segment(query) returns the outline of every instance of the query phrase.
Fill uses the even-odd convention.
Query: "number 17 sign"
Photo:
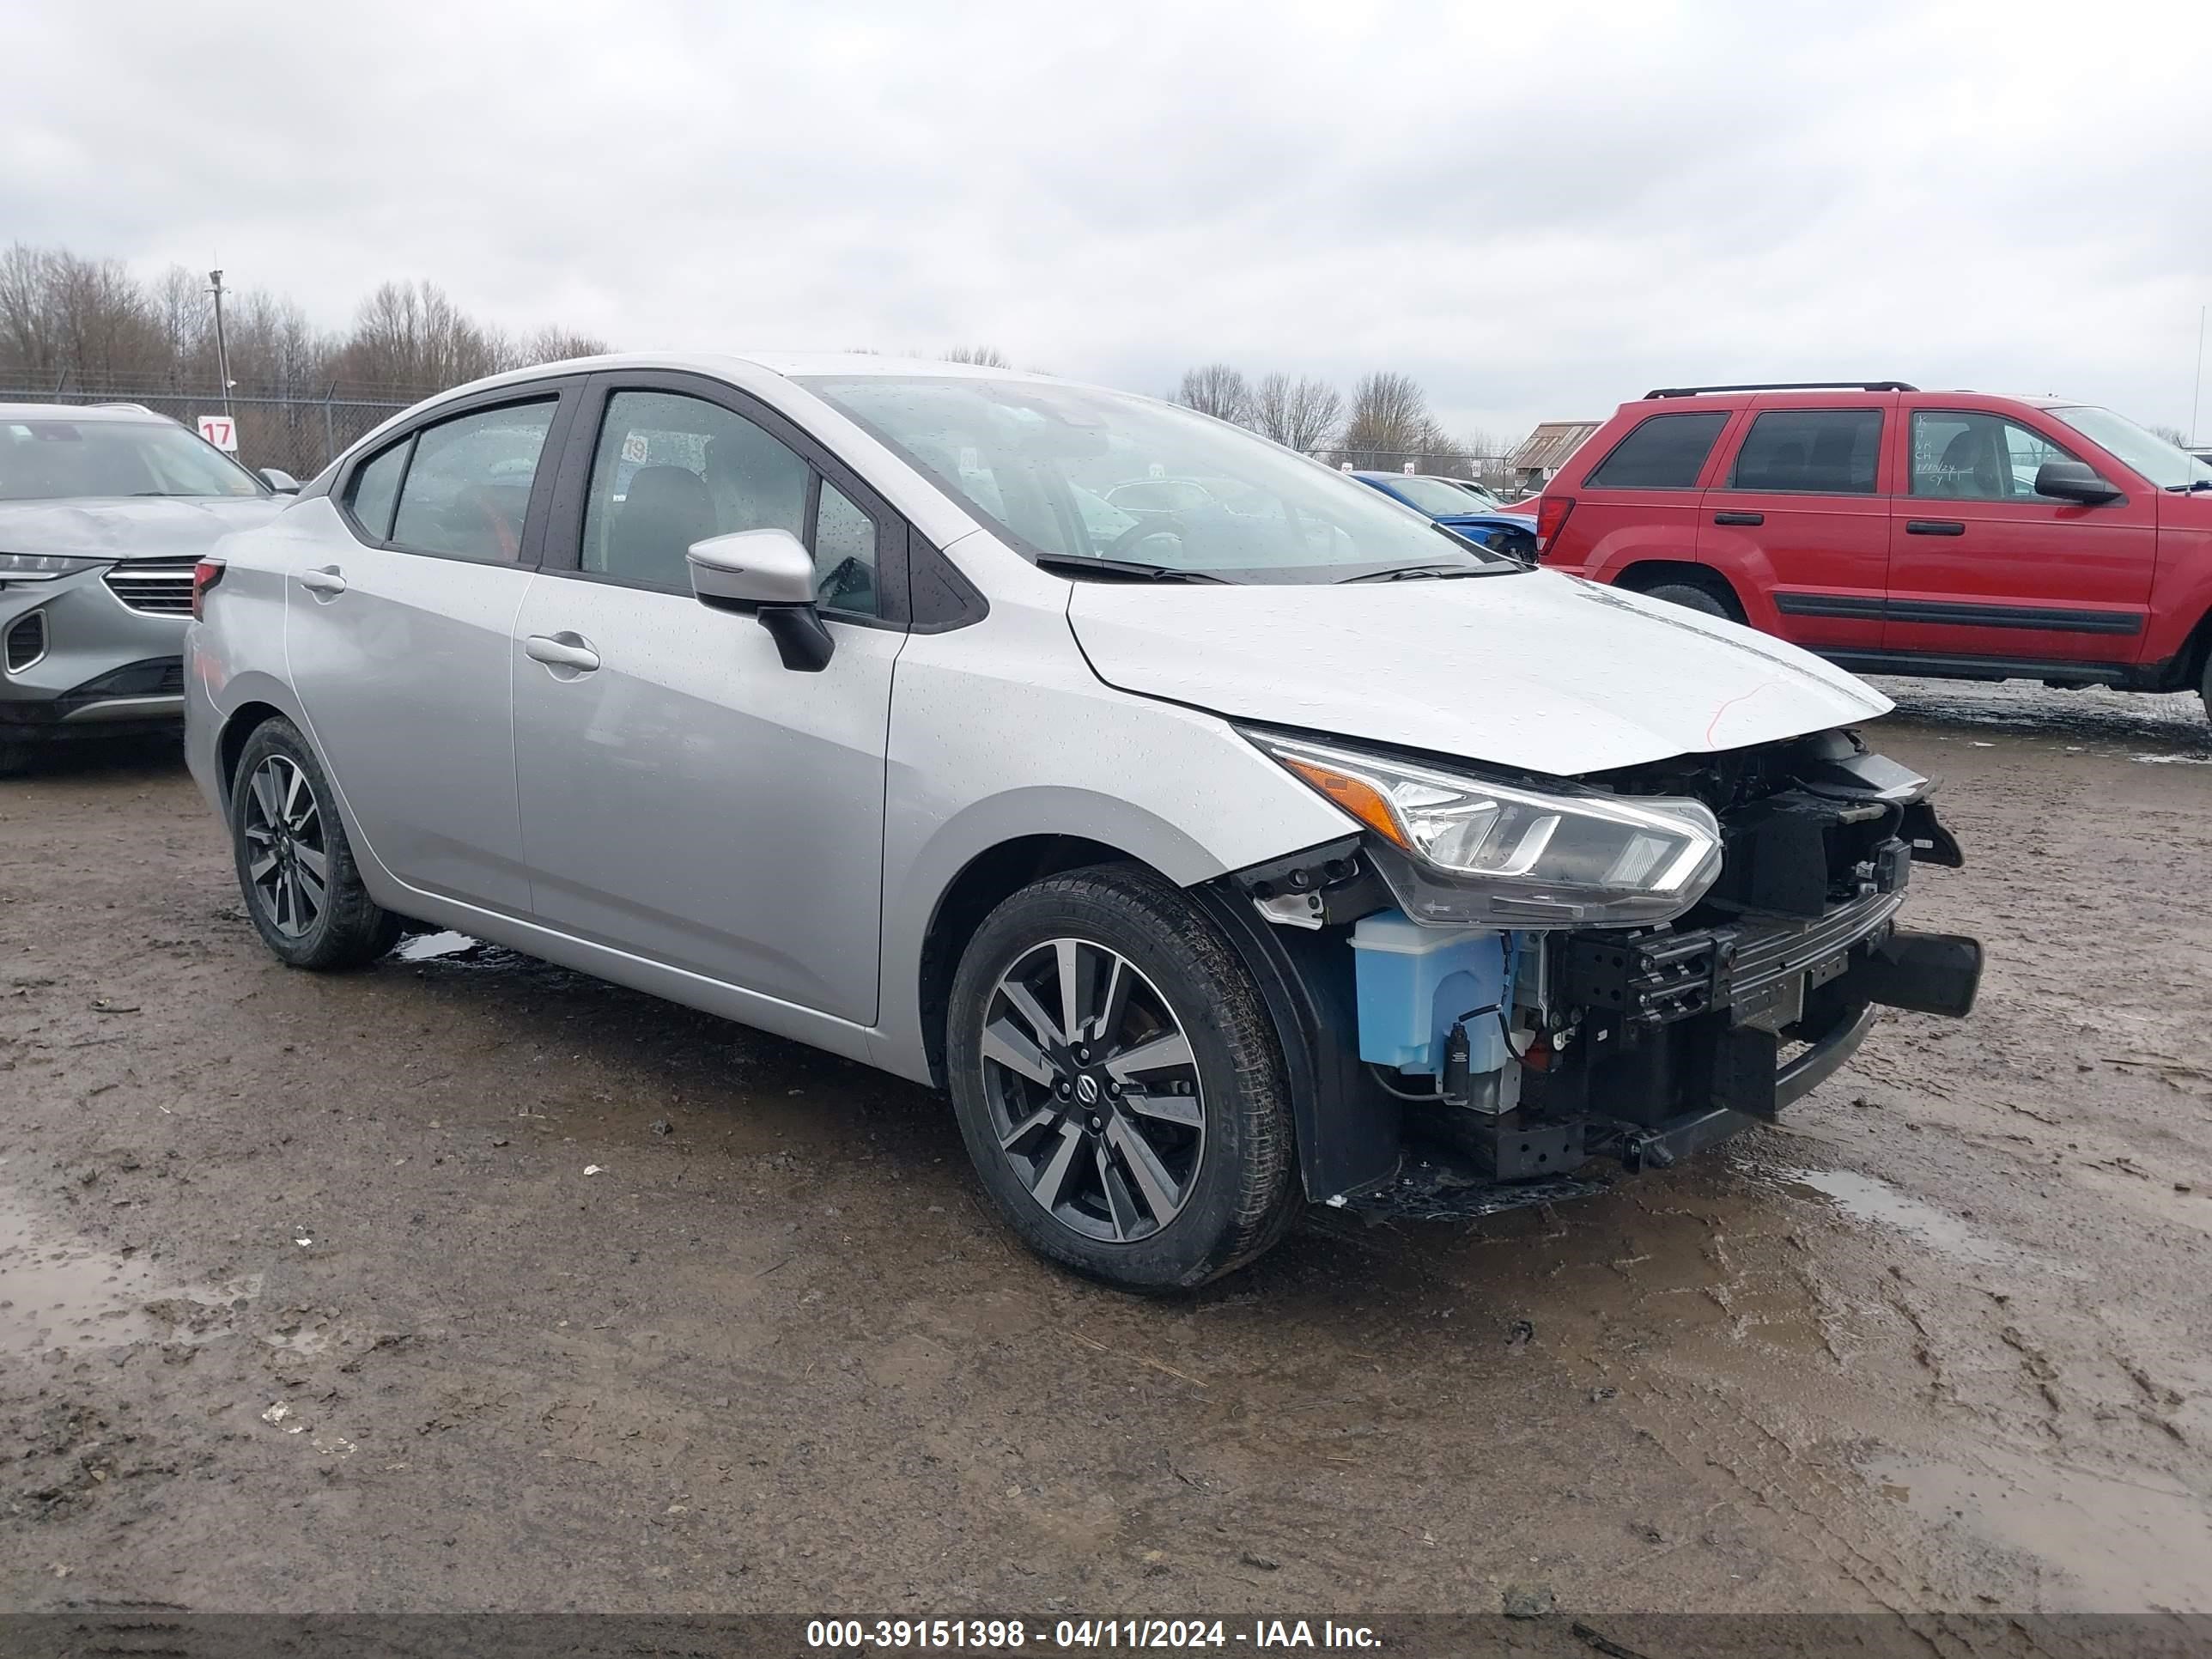
[[[227,453],[235,454],[238,449],[237,436],[234,417],[228,416],[203,415],[196,417],[199,435],[210,444]]]

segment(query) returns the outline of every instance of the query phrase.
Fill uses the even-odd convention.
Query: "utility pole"
[[[228,362],[227,343],[222,305],[223,295],[222,270],[216,269],[209,272],[214,303],[214,318],[218,357],[218,367],[225,416],[234,418],[232,404],[232,381]]]
[[[2207,311],[2212,308],[2200,305],[2200,324],[2196,377],[2194,386],[2189,441],[2193,447],[2198,440],[2198,418],[2202,395],[2205,349]]]

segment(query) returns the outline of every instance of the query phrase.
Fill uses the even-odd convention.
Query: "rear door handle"
[[[1930,520],[1909,520],[1905,526],[1906,534],[1951,537],[1964,536],[1966,526],[1960,521]]]
[[[334,596],[347,591],[348,582],[337,566],[305,570],[300,576],[301,586],[318,594]]]
[[[600,666],[601,659],[596,650],[580,635],[566,631],[556,635],[527,635],[525,644],[526,653],[531,659],[552,667],[569,669],[583,674],[595,671]]]
[[[1764,513],[1751,511],[1719,511],[1712,514],[1712,523],[1722,526],[1755,526],[1764,525]]]

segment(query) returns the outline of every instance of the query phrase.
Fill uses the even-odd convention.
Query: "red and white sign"
[[[226,415],[221,416],[203,415],[196,417],[199,435],[208,443],[228,453],[236,454],[238,448],[237,436],[234,417]]]

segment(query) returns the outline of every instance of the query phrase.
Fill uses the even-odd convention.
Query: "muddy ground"
[[[1032,1261],[983,1212],[940,1099],[809,1051],[500,952],[427,955],[331,979],[280,969],[243,921],[221,832],[165,751],[82,757],[0,789],[0,1608],[1152,1611],[1496,1609],[1509,1584],[1550,1592],[1563,1609],[2122,1609],[2212,1607],[2212,735],[2194,701],[1899,684],[1881,746],[1940,774],[1969,869],[1919,873],[1912,916],[1988,942],[1984,1005],[1965,1024],[1894,1015],[1848,1070],[1769,1132],[1588,1201],[1455,1225],[1374,1227],[1322,1212],[1256,1269],[1184,1299],[1148,1304],[1087,1286]]]

